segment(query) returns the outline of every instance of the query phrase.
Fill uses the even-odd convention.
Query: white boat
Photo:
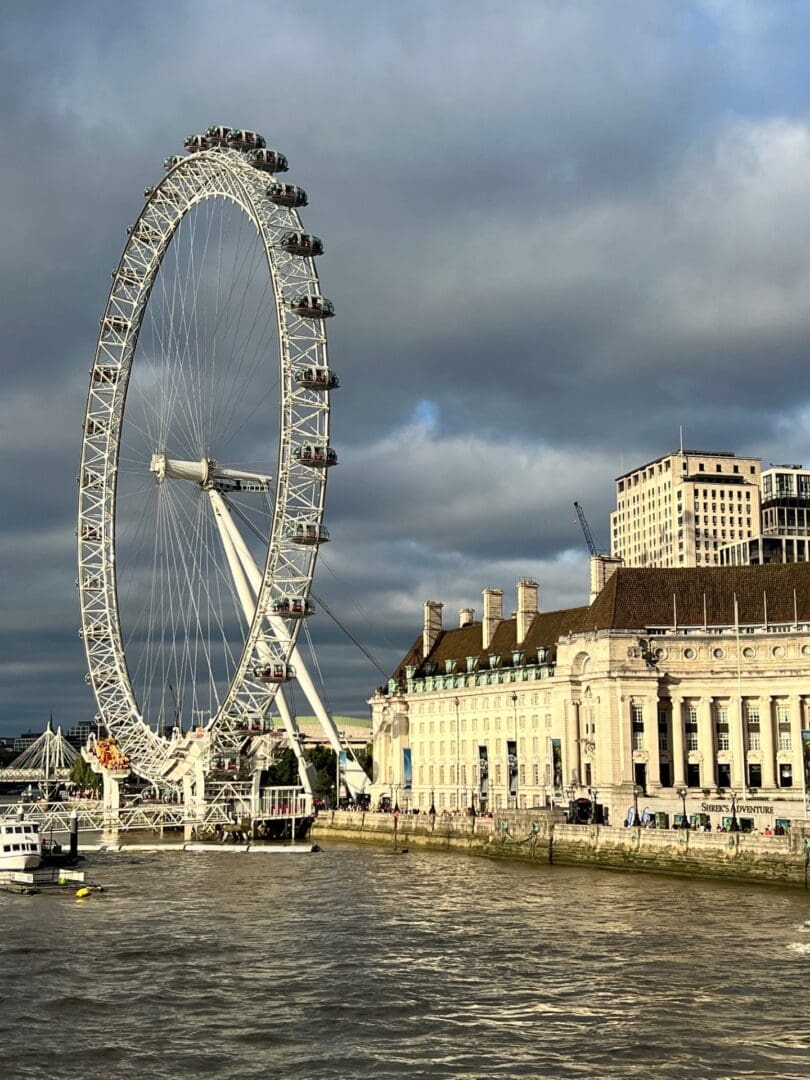
[[[0,818],[0,871],[19,871],[35,869],[40,865],[42,857],[42,848],[39,823],[18,816]]]

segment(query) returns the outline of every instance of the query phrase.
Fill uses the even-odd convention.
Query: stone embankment
[[[808,887],[810,880],[810,824],[793,828],[787,837],[737,833],[707,833],[690,830],[664,830],[564,824],[556,811],[501,811],[494,818],[441,815],[401,815],[338,811],[322,812],[314,822],[311,835],[316,841],[332,837],[361,842],[457,851],[473,855],[519,859],[532,862],[576,864],[702,877],[719,877]]]

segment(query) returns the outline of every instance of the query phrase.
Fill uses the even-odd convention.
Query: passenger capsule
[[[204,137],[210,145],[227,145],[229,134],[232,130],[229,125],[210,125],[205,132]]]
[[[272,173],[279,173],[288,171],[288,160],[284,155],[277,151],[265,147],[249,150],[246,156],[246,160],[254,167],[260,170]]]
[[[269,200],[277,205],[290,208],[296,208],[308,205],[308,198],[306,192],[301,188],[291,184],[280,183],[276,183],[267,188],[266,193]]]
[[[286,597],[277,601],[271,605],[271,611],[273,615],[283,618],[292,619],[299,619],[306,618],[315,612],[314,606],[310,605],[306,598],[299,596]]]
[[[242,151],[265,148],[266,144],[264,137],[256,132],[238,129],[230,129],[226,137],[226,143],[230,148]]]
[[[323,254],[324,248],[322,240],[316,236],[301,232],[289,232],[284,235],[280,242],[280,246],[289,254],[306,257],[315,257]]]
[[[293,457],[299,464],[318,469],[326,469],[337,464],[337,452],[330,447],[303,445],[295,450]]]
[[[196,153],[210,149],[211,144],[205,135],[189,135],[184,140],[184,148],[191,153]]]
[[[304,522],[300,522],[295,524],[290,534],[291,541],[297,544],[308,546],[314,546],[324,543],[329,542],[330,536],[328,528],[322,525],[318,525]]]
[[[298,367],[294,372],[295,382],[300,386],[311,390],[323,392],[339,388],[340,381],[337,375],[327,367],[313,367]]]
[[[253,674],[256,679],[263,682],[278,684],[287,682],[295,677],[295,670],[292,665],[279,662],[259,664],[253,668]]]
[[[164,159],[163,166],[167,172],[176,166],[185,159],[185,155],[172,155]]]
[[[330,318],[335,315],[334,306],[330,300],[320,296],[305,294],[294,298],[290,302],[290,309],[302,318],[317,319],[321,320]]]

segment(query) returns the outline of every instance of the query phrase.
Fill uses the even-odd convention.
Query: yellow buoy
[[[77,898],[85,898],[91,895],[91,889],[87,887],[79,888],[75,894]]]

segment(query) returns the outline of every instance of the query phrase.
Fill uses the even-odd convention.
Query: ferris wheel
[[[167,758],[183,732],[201,731],[219,754],[235,753],[248,733],[264,730],[272,702],[290,733],[295,724],[282,688],[296,677],[337,750],[340,742],[295,644],[304,620],[314,610],[308,598],[318,549],[330,537],[323,523],[327,472],[338,460],[329,443],[330,394],[340,383],[328,364],[325,322],[335,311],[320,290],[314,259],[324,251],[321,239],[304,231],[297,210],[308,203],[303,189],[278,180],[288,161],[254,132],[217,126],[185,140],[187,155],[167,158],[162,182],[145,190],[145,206],[128,236],[101,321],[84,418],[78,505],[78,577],[83,640],[100,722],[116,739],[137,773],[154,782],[165,776]]]

